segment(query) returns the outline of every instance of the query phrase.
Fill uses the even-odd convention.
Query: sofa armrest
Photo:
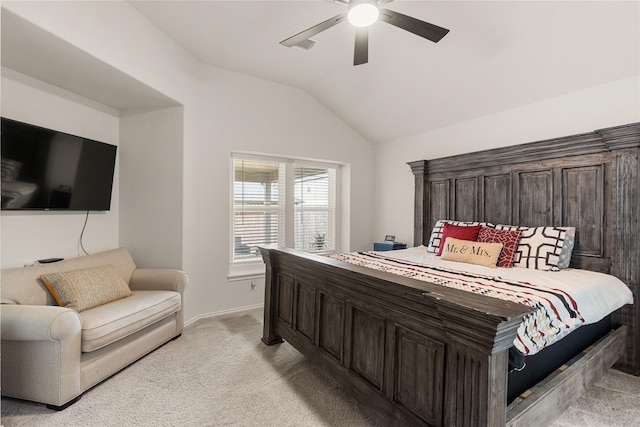
[[[60,407],[81,394],[81,321],[77,312],[62,307],[50,306],[3,304],[1,310],[1,324],[2,348],[1,367],[2,372],[1,381],[2,395],[41,402]]]
[[[72,337],[77,334],[81,333],[81,322],[79,314],[73,310],[56,306],[23,305],[3,304],[1,310],[1,331],[2,341],[34,341],[63,340]]]
[[[129,286],[132,291],[147,290],[165,290],[179,292],[181,296],[181,308],[176,314],[176,327],[175,336],[181,335],[184,327],[184,293],[189,280],[189,276],[186,272],[176,269],[146,268],[134,269]]]
[[[178,292],[184,294],[185,289],[189,279],[188,274],[180,270],[174,269],[159,269],[143,268],[134,270],[129,284],[130,290],[169,290]]]

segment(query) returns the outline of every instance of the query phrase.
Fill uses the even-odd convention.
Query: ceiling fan
[[[283,46],[292,47],[299,47],[309,50],[315,43],[311,37],[334,26],[347,19],[356,29],[354,55],[354,66],[368,63],[368,27],[379,19],[390,24],[437,43],[447,34],[449,30],[394,11],[380,7],[394,0],[331,0],[334,2],[348,5],[348,12],[340,14],[296,34],[280,42]]]

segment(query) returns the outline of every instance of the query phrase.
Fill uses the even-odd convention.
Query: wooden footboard
[[[624,326],[614,331],[533,389],[527,399],[518,399],[507,408],[508,353],[521,320],[531,309],[526,306],[406,278],[284,248],[260,248],[266,267],[266,280],[263,341],[269,345],[286,341],[317,364],[359,402],[362,407],[387,425],[478,426],[523,426],[553,420],[572,403],[616,361],[624,351],[627,330]]]
[[[284,339],[306,356],[319,364],[369,411],[388,425],[482,425],[499,426],[507,423],[506,403],[508,352],[521,320],[531,309],[523,305],[485,297],[432,284],[346,264],[335,260],[281,248],[260,248],[267,267],[264,331],[263,341],[268,344],[278,343]]]

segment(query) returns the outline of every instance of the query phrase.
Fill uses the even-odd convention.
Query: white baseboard
[[[199,315],[185,322],[185,327],[201,319],[215,317],[228,314],[237,313],[258,308],[261,308],[265,305],[262,303],[254,305],[247,306],[216,312],[204,314]]]

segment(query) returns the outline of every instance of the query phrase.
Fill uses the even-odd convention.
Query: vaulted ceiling
[[[279,41],[346,10],[347,5],[324,0],[295,1],[130,1],[138,11],[203,63],[300,88],[306,91],[373,143],[380,143],[465,121],[597,85],[640,74],[640,2],[586,1],[393,1],[385,7],[449,29],[449,34],[436,44],[383,22],[376,22],[369,31],[369,64],[353,67],[354,28],[346,21],[313,37],[317,44],[309,51],[281,46]]]
[[[439,43],[434,43],[383,22],[376,22],[369,31],[369,63],[353,67],[354,29],[347,20],[313,37],[317,43],[309,51],[281,46],[279,41],[347,10],[346,4],[326,0],[265,1],[149,1],[129,0],[130,5],[202,63],[299,88],[307,92],[371,142],[381,143],[462,122],[620,79],[640,75],[640,1],[425,1],[395,0],[383,6],[451,30]],[[3,9],[2,20],[2,65],[119,109],[176,104],[173,100],[105,65]],[[70,68],[60,57],[77,58],[82,67]]]

